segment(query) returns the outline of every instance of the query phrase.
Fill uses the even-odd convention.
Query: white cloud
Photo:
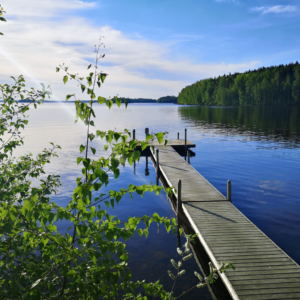
[[[47,16],[49,17],[53,16],[57,16],[71,10],[77,10],[93,8],[97,6],[96,2],[91,2],[76,0],[42,0],[44,1],[38,0],[29,0],[23,1],[19,0],[11,1],[4,6],[5,10],[9,13],[10,16],[24,17],[28,16],[33,17],[43,17]]]
[[[5,35],[1,37],[0,52],[0,63],[1,67],[0,78],[1,83],[11,75],[16,76],[22,73],[28,80],[28,85],[36,85],[40,82],[51,85],[57,99],[64,99],[66,94],[72,94],[77,85],[70,83],[63,85],[62,80],[63,73],[55,73],[55,67],[63,62],[70,67],[70,72],[83,74],[87,72],[86,67],[94,58],[93,47],[100,35],[105,36],[105,57],[99,64],[103,63],[102,70],[109,74],[101,92],[103,96],[113,96],[117,94],[128,97],[149,97],[156,98],[166,95],[177,95],[183,87],[202,78],[237,72],[241,72],[257,66],[257,61],[235,64],[218,63],[214,64],[197,64],[188,59],[174,60],[166,58],[170,52],[172,44],[154,42],[141,38],[132,38],[108,26],[101,26],[90,23],[88,19],[72,15],[72,9],[77,10],[95,8],[95,4],[91,2],[60,0],[29,1],[13,0],[5,6],[7,22],[1,26],[1,30]],[[61,17],[57,19],[59,13]]]
[[[276,6],[269,6],[255,7],[251,8],[251,11],[254,12],[260,12],[264,14],[272,13],[276,13],[276,14],[280,13],[291,12],[297,11],[297,7],[296,6],[286,5],[278,5]]]

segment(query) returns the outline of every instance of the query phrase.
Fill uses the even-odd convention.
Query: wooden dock
[[[185,140],[175,139],[177,140],[168,140],[167,146],[172,146],[172,147],[176,152],[183,156],[186,154],[185,151]],[[151,152],[150,147],[148,147],[143,151],[142,151],[140,146],[139,145],[136,149],[136,150],[141,152],[141,156],[150,156],[151,154]],[[159,142],[156,140],[152,141],[149,141],[149,145],[155,147],[160,146]],[[193,143],[187,140],[186,147],[187,149],[194,148],[196,145]],[[192,156],[194,155],[192,151]]]
[[[236,208],[233,204],[229,201],[188,163],[170,146],[162,147],[156,143],[155,150],[159,148],[159,171],[168,185],[177,188],[178,180],[181,179],[182,185],[181,191],[182,211],[199,239],[214,266],[218,269],[221,262],[232,262],[237,270],[229,270],[226,274],[219,274],[232,299],[246,300],[279,299],[300,299],[300,266],[295,262]],[[151,151],[153,159],[157,164],[156,152]]]

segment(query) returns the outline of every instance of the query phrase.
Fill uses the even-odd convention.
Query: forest
[[[297,62],[283,65],[268,67],[263,67],[256,70],[220,76],[216,78],[210,78],[198,81],[195,83],[182,89],[178,97],[178,104],[218,105],[294,105],[300,103],[300,64]]]
[[[157,103],[177,103],[177,97],[173,96],[166,96],[159,98],[157,101]]]
[[[157,102],[156,99],[144,98],[130,98],[120,97],[120,101],[121,100],[123,104],[125,100],[129,103],[155,103]]]

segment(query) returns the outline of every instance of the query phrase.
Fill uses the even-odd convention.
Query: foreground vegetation
[[[219,105],[287,105],[300,104],[300,64],[297,62],[286,65],[280,65],[275,67],[261,68],[253,71],[249,71],[241,74],[239,73],[232,74],[201,80],[191,85],[186,87],[179,93],[178,100],[179,104]]]
[[[61,184],[58,175],[46,175],[44,169],[45,164],[49,163],[60,147],[52,143],[51,149],[45,149],[34,158],[29,154],[14,158],[13,153],[16,147],[23,145],[21,131],[29,123],[25,113],[33,106],[37,108],[51,92],[50,87],[46,88],[42,84],[42,90],[26,89],[24,77],[13,78],[13,84],[0,84],[0,99],[4,101],[0,106],[0,256],[0,298],[5,300],[12,299],[114,299],[118,298],[146,300],[148,296],[164,299],[177,299],[186,294],[186,291],[175,297],[174,286],[178,278],[186,272],[182,268],[184,262],[192,257],[189,247],[192,236],[188,237],[183,250],[177,249],[182,258],[177,264],[172,258],[171,263],[177,271],[176,276],[170,271],[167,272],[174,282],[172,290],[168,292],[159,282],[147,283],[143,280],[133,282],[131,272],[127,264],[129,256],[125,244],[136,232],[141,236],[148,236],[151,223],[163,224],[168,232],[176,230],[176,220],[162,217],[155,213],[149,216],[130,217],[124,222],[107,213],[102,204],[115,207],[127,193],[133,198],[137,195],[142,196],[147,192],[161,193],[162,187],[154,185],[135,186],[131,184],[119,190],[111,190],[106,194],[101,193],[101,187],[109,185],[111,177],[118,180],[121,165],[132,164],[140,158],[140,152],[134,149],[139,145],[144,149],[149,145],[147,141],[156,137],[161,144],[164,140],[164,133],[148,134],[144,143],[131,138],[130,132],[126,129],[122,132],[97,130],[95,135],[90,130],[94,123],[95,114],[94,105],[105,105],[110,109],[114,102],[120,107],[122,102],[116,97],[112,100],[96,95],[96,89],[102,87],[107,75],[98,70],[98,61],[104,57],[100,52],[101,42],[95,49],[96,63],[88,66],[89,74],[85,78],[69,72],[68,67],[62,65],[56,68],[56,72],[64,71],[63,81],[65,85],[70,79],[76,81],[82,93],[91,99],[87,104],[77,99],[75,94],[66,95],[66,100],[75,98],[76,120],[85,124],[87,132],[85,141],[79,146],[80,155],[77,159],[77,164],[81,166],[81,173],[76,180],[76,186],[67,206],[62,207],[51,201],[51,195],[57,192]],[[229,263],[218,266],[209,265],[211,273],[205,279],[195,271],[195,275],[199,280],[198,284],[190,288],[201,288],[215,281],[220,273],[233,266]],[[105,157],[96,158],[97,149],[92,146],[92,141],[98,138],[106,140],[105,150],[110,150]],[[62,221],[70,225],[66,232],[59,232],[56,225]],[[31,101],[18,103],[19,98]],[[169,194],[172,189],[165,189]],[[1,15],[3,11],[0,5]]]

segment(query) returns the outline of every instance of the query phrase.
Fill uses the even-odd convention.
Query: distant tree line
[[[263,67],[256,70],[232,74],[201,80],[191,85],[186,87],[179,93],[178,100],[178,104],[221,105],[268,105],[283,104],[287,105],[294,104],[300,104],[300,64],[297,62],[286,65],[273,66],[267,68]]]
[[[125,99],[128,103],[157,103],[157,100],[156,99],[144,98],[130,98],[120,97],[120,101],[121,100],[123,104]]]
[[[173,96],[165,96],[160,98],[156,101],[159,103],[177,103],[177,97]]]

